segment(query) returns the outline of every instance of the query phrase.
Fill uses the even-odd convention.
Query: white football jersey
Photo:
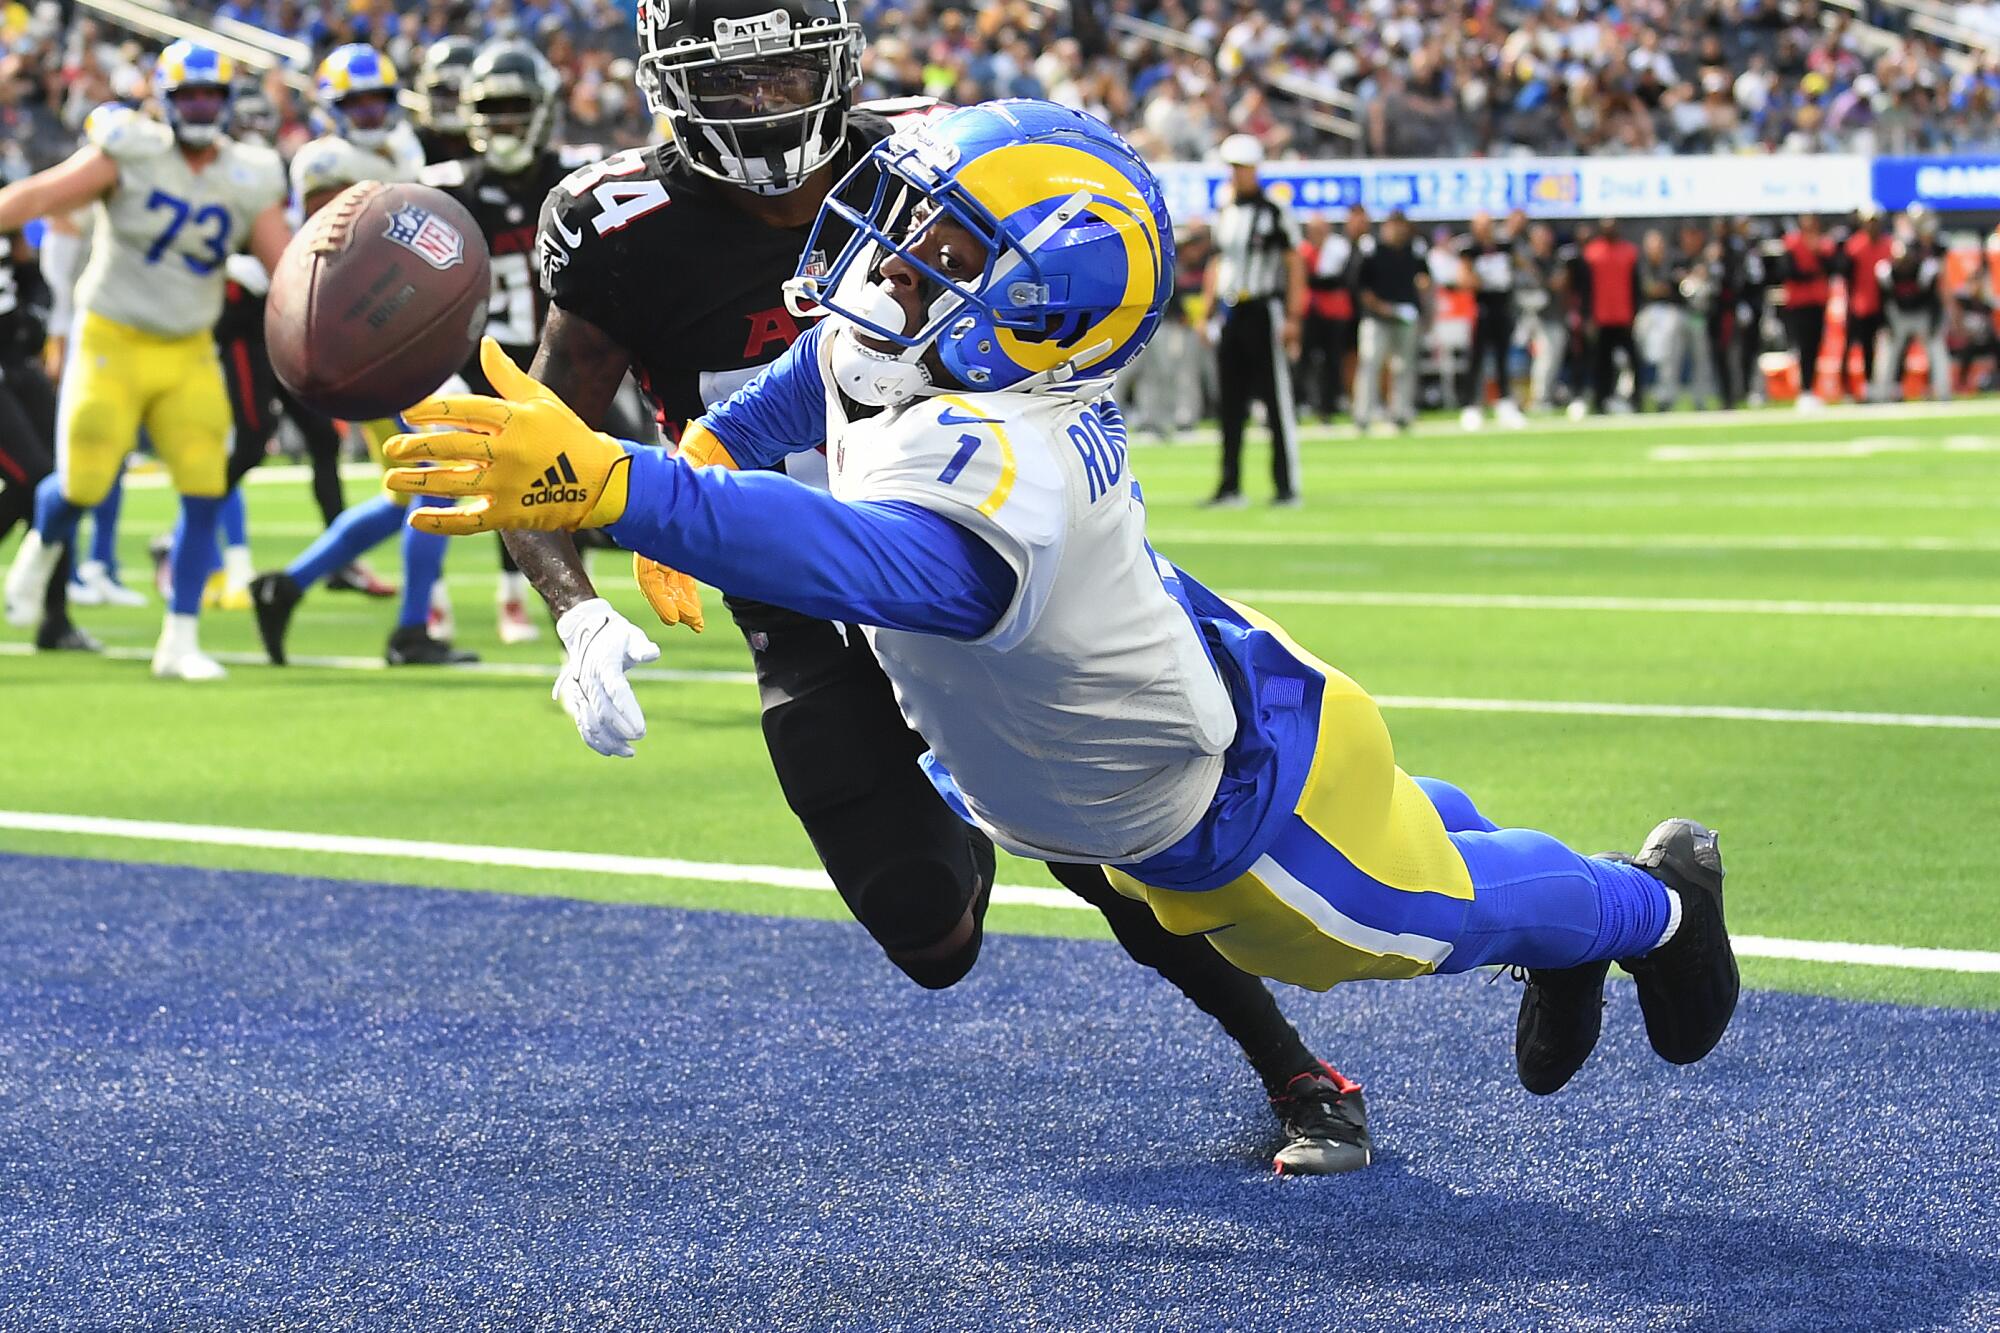
[[[293,205],[301,210],[308,196],[328,189],[341,189],[367,180],[394,184],[416,181],[424,166],[422,150],[412,131],[400,135],[393,132],[379,151],[361,148],[335,135],[324,135],[301,147],[292,159],[290,173]]]
[[[827,455],[832,493],[842,501],[899,500],[918,504],[969,529],[1000,552],[1018,577],[1014,600],[988,635],[972,642],[871,627],[866,631],[907,718],[955,779],[972,818],[998,845],[1040,859],[1125,864],[1164,850],[1196,826],[1212,802],[1236,725],[1231,700],[1188,613],[1169,595],[1145,538],[1145,514],[1127,465],[1124,427],[1109,399],[1081,402],[1054,395],[995,393],[940,396],[859,421],[847,422],[837,395],[829,393]]]
[[[191,167],[168,126],[128,107],[108,105],[95,110],[86,122],[86,139],[109,155],[120,169],[117,186],[96,205],[89,258],[77,282],[75,302],[80,309],[157,336],[181,337],[211,329],[222,312],[227,259],[245,248],[256,216],[285,198],[284,168],[273,150],[221,139],[214,159],[199,171]]]

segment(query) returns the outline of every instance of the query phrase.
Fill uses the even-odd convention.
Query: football
[[[473,355],[486,322],[491,291],[488,249],[473,218],[458,201],[426,185],[365,182],[349,187],[322,208],[293,236],[273,274],[265,314],[267,350],[278,380],[303,404],[333,417],[358,421],[391,416],[431,394]]]

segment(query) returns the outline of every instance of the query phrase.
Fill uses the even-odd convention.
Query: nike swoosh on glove
[[[469,505],[419,507],[408,520],[417,529],[452,536],[504,529],[565,530],[609,525],[622,517],[628,495],[630,452],[624,443],[586,426],[565,403],[516,365],[490,336],[481,341],[481,365],[498,396],[452,395],[431,397],[401,414],[408,425],[438,429],[392,437],[382,450],[387,461],[420,465],[392,468],[384,477],[389,489],[400,493],[470,499]]]
[[[659,659],[661,649],[600,597],[575,605],[557,621],[557,632],[565,650],[565,659],[551,695],[569,713],[585,743],[600,754],[613,757],[634,757],[633,743],[646,735],[645,719],[626,674],[632,668]]]

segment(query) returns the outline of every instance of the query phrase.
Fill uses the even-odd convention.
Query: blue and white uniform
[[[620,544],[740,595],[864,627],[911,723],[934,746],[925,766],[947,801],[1001,845],[1028,856],[1105,864],[1116,888],[1147,901],[1175,933],[1200,933],[1244,969],[1319,989],[1356,977],[1401,977],[1503,962],[1545,967],[1641,953],[1662,935],[1669,911],[1664,889],[1643,871],[1579,856],[1538,832],[1496,830],[1448,785],[1421,786],[1396,767],[1385,726],[1367,694],[1255,613],[1225,602],[1155,555],[1144,541],[1144,507],[1125,457],[1123,424],[1110,398],[1003,392],[934,395],[854,421],[829,387],[826,335],[815,328],[761,376],[698,422],[743,467],[763,467],[796,450],[826,449],[832,494],[813,491],[777,473],[698,469],[650,450],[634,457],[626,513],[609,531]]]

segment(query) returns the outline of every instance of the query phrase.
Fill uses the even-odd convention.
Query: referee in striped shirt
[[[1243,435],[1252,400],[1262,400],[1273,439],[1273,475],[1276,505],[1293,506],[1299,502],[1297,443],[1291,365],[1299,354],[1307,288],[1300,230],[1288,208],[1265,193],[1257,174],[1264,152],[1256,137],[1239,133],[1223,140],[1219,156],[1232,170],[1232,198],[1213,223],[1214,250],[1204,276],[1203,295],[1217,354],[1223,459],[1221,481],[1210,505],[1240,508]]]

